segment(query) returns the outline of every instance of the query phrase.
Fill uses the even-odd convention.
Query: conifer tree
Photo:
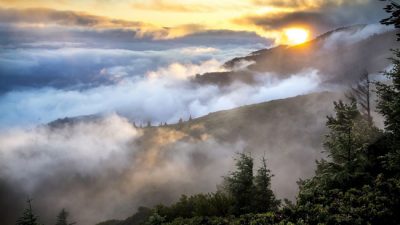
[[[387,163],[390,169],[395,169],[398,173],[400,170],[400,50],[393,50],[395,56],[391,59],[394,66],[392,70],[385,73],[391,82],[390,84],[381,83],[377,83],[377,93],[379,98],[377,107],[379,112],[384,116],[385,131],[390,141],[390,145],[391,151],[388,155],[387,159]],[[399,32],[400,24],[400,4],[393,1],[390,2],[385,9],[391,16],[381,21],[382,24],[387,25],[394,25]],[[398,41],[400,41],[400,33],[398,32]]]
[[[366,71],[361,75],[360,80],[356,85],[351,87],[351,91],[347,96],[349,99],[354,98],[361,107],[361,113],[366,119],[371,127],[373,124],[373,119],[371,113],[372,112],[371,105],[371,82],[369,78],[369,75],[367,71]]]
[[[260,168],[257,171],[257,173],[254,179],[256,192],[255,195],[255,207],[257,212],[261,212],[276,211],[278,208],[279,202],[275,197],[274,193],[271,189],[271,179],[273,176],[267,166],[265,157],[262,157],[261,164]]]
[[[383,1],[387,1],[391,2],[383,9],[388,13],[392,15],[382,20],[381,21],[382,24],[387,25],[394,25],[398,30],[400,27],[400,3],[398,3],[392,0],[380,0]],[[400,42],[400,33],[397,33],[398,39]]]
[[[395,168],[400,171],[400,105],[400,50],[395,50],[395,56],[392,60],[394,66],[392,70],[384,74],[391,80],[392,84],[377,83],[377,93],[379,97],[378,105],[377,107],[379,112],[383,115],[385,119],[384,123],[386,132],[391,142],[392,153],[390,153],[389,162],[392,168]]]
[[[327,117],[328,120],[326,124],[330,131],[326,136],[326,140],[324,144],[330,157],[332,158],[335,163],[341,164],[345,163],[349,163],[353,160],[355,147],[354,138],[353,132],[355,119],[360,116],[355,99],[352,97],[350,104],[346,104],[342,101],[334,102],[335,111],[336,115]]]
[[[32,201],[33,200],[29,199],[27,201],[27,207],[24,211],[22,216],[17,220],[16,225],[41,225],[38,221],[38,216],[34,215],[33,212],[31,203]]]
[[[64,209],[62,209],[59,213],[57,217],[57,220],[55,225],[72,225],[76,223],[68,223],[67,217],[68,219],[69,213]]]
[[[250,155],[243,153],[239,153],[239,157],[235,159],[236,161],[236,171],[232,172],[225,180],[228,191],[233,199],[234,202],[233,207],[233,213],[237,215],[245,214],[251,212],[253,208],[254,202],[255,187],[253,181],[253,159]]]

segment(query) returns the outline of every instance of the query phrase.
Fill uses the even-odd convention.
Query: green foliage
[[[384,8],[387,13],[391,14],[389,17],[382,20],[381,21],[382,24],[389,25],[394,25],[396,29],[397,28],[400,28],[400,4],[394,1],[390,0],[380,0],[383,1],[389,1],[389,4]],[[397,34],[398,37],[398,41],[400,41],[400,33]]]
[[[182,195],[179,201],[175,203],[168,207],[163,205],[158,205],[155,209],[158,214],[165,217],[167,221],[171,221],[176,218],[187,218],[203,216],[227,216],[233,203],[232,198],[220,191],[219,192],[206,194],[199,194],[188,197],[186,195]]]
[[[253,207],[254,203],[255,191],[255,186],[253,180],[253,158],[249,155],[244,153],[240,153],[236,159],[236,171],[232,172],[229,176],[225,178],[226,185],[228,193],[231,195],[234,201],[233,212],[235,215],[239,215],[248,213],[252,212]]]
[[[324,145],[330,159],[318,161],[315,177],[299,182],[300,189],[296,205],[287,207],[283,211],[286,217],[284,220],[298,224],[396,224],[399,219],[394,210],[400,206],[398,200],[394,199],[399,191],[399,180],[385,176],[386,172],[382,167],[387,151],[385,146],[388,144],[386,136],[368,122],[368,118],[362,116],[358,110],[355,99],[350,99],[350,103],[335,102],[335,116],[328,117],[327,126],[329,130]]]
[[[153,213],[155,214],[151,215],[146,223],[146,225],[162,225],[165,221],[165,217],[160,216],[158,213]]]
[[[38,222],[38,218],[35,214],[34,216],[31,203],[31,201],[29,198],[27,201],[27,207],[24,211],[22,216],[17,220],[16,225],[40,225],[40,223]]]
[[[124,220],[110,220],[99,223],[96,225],[143,225],[150,217],[153,213],[154,210],[151,209],[146,207],[138,207],[138,209],[136,213]]]
[[[179,217],[170,222],[163,224],[168,225],[268,225],[277,224],[279,220],[278,218],[274,213],[270,212],[271,213],[257,214],[247,214],[241,215],[237,217],[233,216],[223,217],[216,217],[198,216],[189,218],[185,218]]]
[[[365,152],[368,146],[376,140],[380,134],[377,128],[371,125],[367,119],[361,115],[357,108],[357,103],[354,98],[350,98],[350,103],[348,104],[342,102],[344,101],[334,102],[336,116],[328,116],[326,125],[329,130],[324,143],[327,152],[333,163],[340,165],[344,165],[348,167],[358,166],[355,164],[360,164],[364,160]]]
[[[230,225],[232,222],[230,218],[234,215],[239,216],[238,221],[242,215],[253,215],[250,213],[264,213],[277,211],[280,203],[276,198],[274,194],[270,188],[272,175],[270,171],[267,167],[265,158],[262,159],[262,165],[258,170],[256,176],[253,175],[253,157],[244,153],[240,153],[236,159],[236,170],[226,177],[223,187],[215,193],[203,194],[199,194],[191,196],[182,195],[179,201],[169,206],[159,205],[155,207],[155,212],[169,223],[174,224],[224,224],[228,221]],[[255,224],[259,224],[267,219],[265,217],[260,217]]]
[[[387,165],[388,169],[398,173],[400,172],[400,50],[395,50],[395,56],[392,60],[394,66],[392,70],[384,74],[392,81],[391,84],[377,83],[377,93],[379,97],[378,105],[378,109],[380,113],[384,116],[385,120],[385,129],[389,139],[390,151],[386,158]]]
[[[344,191],[339,189],[325,189],[313,188],[314,193],[301,191],[299,195],[297,205],[291,211],[292,222],[297,223],[301,221],[307,224],[364,224],[397,224],[400,218],[396,213],[396,209],[400,206],[400,202],[397,197],[400,191],[399,180],[393,179],[385,179],[381,174],[370,184],[366,184],[359,188],[351,188]]]
[[[278,207],[280,203],[275,197],[274,193],[271,189],[271,180],[272,176],[271,172],[267,167],[266,160],[264,156],[261,161],[261,167],[258,169],[257,174],[254,179],[255,185],[255,194],[254,198],[255,204],[255,211],[260,213],[265,212],[273,211],[277,211]]]
[[[136,213],[130,217],[129,217],[125,220],[117,224],[119,225],[140,225],[144,223],[152,214],[152,210],[146,207],[138,207],[138,209]]]

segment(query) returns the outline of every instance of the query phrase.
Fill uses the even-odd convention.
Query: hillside
[[[166,163],[165,160],[173,160],[178,156],[180,160],[187,161],[189,167],[185,168],[192,176],[187,180],[177,182],[173,176],[171,181],[159,186],[150,185],[141,191],[141,195],[136,197],[137,206],[143,205],[149,207],[161,202],[168,204],[177,200],[181,194],[206,193],[215,190],[215,185],[222,181],[221,176],[225,175],[231,168],[232,157],[239,151],[248,151],[257,159],[263,155],[267,157],[269,166],[275,175],[272,181],[272,188],[279,197],[293,199],[297,191],[296,181],[313,175],[315,168],[315,161],[323,156],[322,140],[326,131],[325,124],[327,115],[331,114],[333,107],[332,101],[339,99],[339,94],[324,92],[240,107],[235,109],[217,112],[182,123],[158,127],[142,128],[143,135],[134,143],[145,153],[139,157],[140,165],[149,169],[149,164]],[[111,220],[103,224],[135,225],[137,221],[142,221],[140,215],[147,212],[145,208],[141,208],[140,213],[125,220]],[[150,176],[151,171],[145,173]],[[185,173],[179,176],[186,177]],[[172,188],[170,182],[174,182]]]
[[[387,31],[372,33],[367,26],[361,25],[356,26],[341,28],[324,34],[306,43],[294,46],[279,46],[268,49],[263,49],[252,53],[247,56],[233,59],[225,63],[225,67],[229,70],[228,72],[208,73],[196,76],[195,81],[201,83],[212,83],[220,85],[226,85],[236,80],[238,80],[248,83],[258,82],[254,78],[254,74],[261,75],[268,73],[277,74],[280,77],[286,77],[294,74],[299,73],[305,69],[313,68],[319,71],[323,78],[323,82],[329,84],[346,84],[357,80],[362,72],[377,73],[383,70],[389,65],[388,59],[391,55],[390,49],[397,45],[394,31]],[[248,62],[253,62],[252,64],[239,70],[234,68],[243,61]]]
[[[164,141],[163,149],[169,149],[172,153],[175,147],[184,143],[188,143],[196,145],[212,140],[223,146],[234,143],[243,146],[243,150],[251,152],[256,156],[267,155],[271,169],[276,175],[273,181],[273,186],[279,197],[285,197],[292,198],[297,190],[296,181],[301,177],[306,177],[312,175],[314,168],[314,161],[322,156],[322,141],[325,131],[326,116],[331,113],[333,106],[332,102],[340,98],[339,94],[324,92],[273,101],[240,107],[235,109],[217,112],[179,124],[158,127],[144,128],[144,134],[140,141],[142,147],[146,149],[153,149],[158,142],[153,142],[161,137],[169,141]],[[202,163],[201,167],[207,167],[207,163]],[[232,149],[232,156],[236,150]],[[227,168],[219,168],[223,171]],[[290,182],[294,185],[286,185]]]

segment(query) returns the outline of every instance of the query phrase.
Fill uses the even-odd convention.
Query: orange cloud
[[[80,12],[70,11],[60,11],[51,9],[43,8],[14,9],[8,9],[0,8],[0,21],[8,23],[32,23],[30,24],[39,23],[69,26],[98,27],[99,28],[133,28],[145,26],[151,26],[142,22],[134,21],[121,20],[117,19],[112,19],[105,17],[92,15]]]
[[[169,2],[167,3],[166,1],[162,0],[151,0],[147,1],[143,1],[137,2],[132,3],[133,10],[134,9],[148,10],[155,11],[162,11],[183,12],[207,12],[211,10],[213,9],[209,6],[197,4],[189,4],[185,5],[184,3],[178,3],[180,4]]]

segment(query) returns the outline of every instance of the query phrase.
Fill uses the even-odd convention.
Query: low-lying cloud
[[[190,81],[196,74],[221,70],[221,65],[218,61],[212,60],[197,64],[183,64],[175,63],[155,71],[148,72],[146,76],[123,79],[112,85],[107,85],[81,90],[67,90],[47,88],[9,92],[0,98],[0,103],[5,109],[0,112],[1,116],[0,123],[4,127],[15,125],[29,125],[49,122],[55,119],[82,115],[117,112],[135,121],[142,123],[149,121],[157,124],[161,122],[176,123],[180,118],[197,117],[202,116],[212,112],[270,100],[290,97],[315,91],[318,87],[319,82],[318,71],[310,69],[281,80],[272,74],[268,75],[255,75],[258,80],[256,86],[237,82],[227,87],[222,88],[215,85],[202,85],[196,84]],[[128,73],[124,67],[118,68],[113,67],[101,73],[113,73],[108,76],[122,77]]]
[[[15,192],[21,193],[13,198],[0,198],[0,205],[18,209],[0,217],[0,221],[12,224],[24,205],[25,198],[29,196],[33,198],[35,212],[48,224],[54,222],[55,215],[64,207],[73,214],[71,219],[86,225],[113,218],[124,218],[135,212],[139,205],[152,206],[161,202],[167,203],[175,200],[183,193],[190,194],[201,192],[215,191],[216,185],[221,182],[221,178],[232,165],[233,161],[231,157],[235,151],[243,151],[243,143],[221,144],[212,139],[200,141],[188,139],[186,134],[165,128],[155,132],[151,139],[142,139],[141,144],[136,141],[143,136],[142,130],[138,130],[127,120],[114,114],[95,120],[69,124],[58,128],[42,127],[31,130],[21,129],[14,129],[0,132],[0,172],[0,196],[5,196]],[[168,148],[174,143],[173,149]]]
[[[361,27],[355,27],[352,31],[352,29],[348,30],[344,30],[335,32],[328,37],[324,42],[323,50],[326,49],[338,48],[338,46],[347,46],[367,39],[373,37],[371,36],[377,35],[393,30],[393,28],[379,24],[371,24]]]

